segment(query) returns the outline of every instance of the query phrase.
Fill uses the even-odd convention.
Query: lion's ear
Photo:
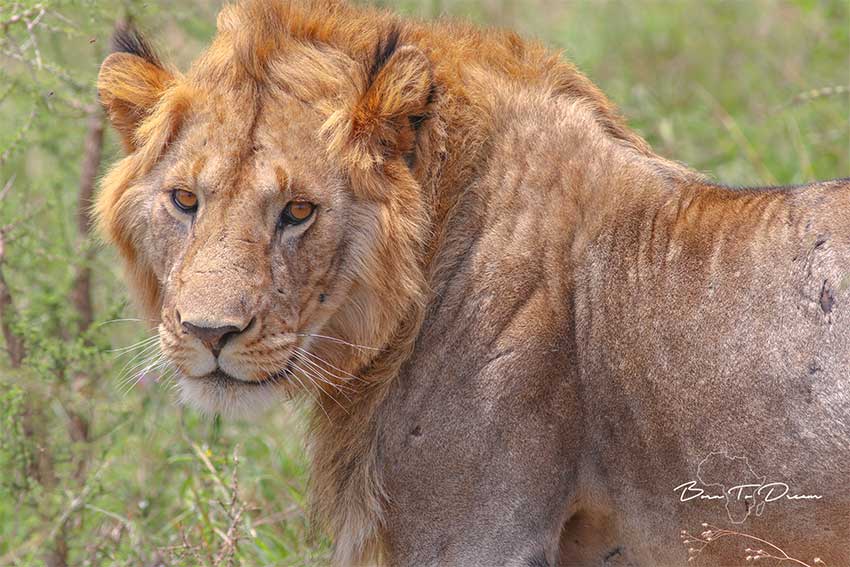
[[[431,63],[422,51],[412,46],[398,47],[398,38],[394,35],[377,51],[366,81],[365,88],[351,110],[346,153],[352,165],[367,169],[395,157],[411,157],[415,149],[417,130],[427,117],[434,93]]]
[[[113,52],[106,58],[101,66],[98,78],[98,91],[100,100],[106,110],[111,122],[120,135],[127,153],[136,150],[136,133],[141,122],[152,110],[169,84],[174,78],[172,73],[165,69],[152,49],[134,28],[126,26],[118,29],[113,37]]]

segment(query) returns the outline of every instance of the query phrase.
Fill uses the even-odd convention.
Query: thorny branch
[[[197,457],[207,470],[216,490],[225,498],[215,498],[216,502],[227,518],[227,531],[214,527],[213,531],[220,538],[221,542],[214,555],[210,554],[205,560],[202,556],[202,549],[190,541],[185,531],[180,527],[181,544],[164,548],[160,550],[175,557],[190,558],[200,564],[206,564],[212,567],[236,567],[239,563],[237,554],[239,542],[245,539],[242,523],[245,513],[248,509],[247,503],[240,499],[238,479],[238,446],[234,449],[230,483],[225,483],[204,449],[192,441],[187,439]]]
[[[18,223],[11,223],[0,228],[0,323],[12,368],[19,368],[25,356],[25,346],[22,339],[14,333],[10,321],[15,312],[14,302],[9,288],[3,273],[3,266],[5,261],[6,239],[9,233],[16,227]],[[8,196],[14,181],[14,176],[6,182],[0,194],[0,203]]]
[[[49,17],[54,18],[74,30],[76,26],[58,12],[50,10],[42,4],[37,4],[26,9],[18,3],[13,3],[10,8],[11,15],[0,20],[0,55],[21,63],[28,68],[35,83],[38,84],[37,73],[45,71],[57,78],[60,82],[68,86],[75,93],[84,94],[90,91],[90,84],[77,80],[61,68],[43,59],[36,31],[43,30],[54,32],[62,31],[51,25],[45,20]],[[89,113],[96,109],[96,105],[79,100],[65,92],[58,98],[75,109]],[[51,106],[50,99],[56,92],[42,93],[47,106]],[[2,17],[2,9],[0,9],[0,17]]]
[[[15,138],[9,146],[0,155],[0,167],[4,164],[15,151],[21,143],[32,124],[35,117],[36,111],[33,107],[23,127],[18,132]]]
[[[236,567],[236,553],[238,548],[239,534],[239,525],[246,508],[246,504],[239,499],[239,491],[237,470],[238,464],[238,447],[233,454],[233,465],[230,486],[230,500],[226,506],[220,501],[220,506],[225,510],[229,520],[230,520],[227,532],[223,533],[217,530],[218,534],[223,540],[223,544],[214,560],[214,566],[225,565],[225,560],[230,567]]]

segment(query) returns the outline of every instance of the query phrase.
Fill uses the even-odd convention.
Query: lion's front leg
[[[410,366],[418,370],[401,380],[388,403],[380,438],[381,478],[389,500],[385,516],[385,540],[388,564],[417,566],[484,565],[555,566],[559,562],[560,534],[577,492],[581,434],[578,398],[569,379],[552,380],[552,375],[564,376],[564,370],[534,353],[519,354],[519,349],[507,356],[486,358],[483,365],[473,357],[446,363],[454,357],[440,348],[432,359]],[[525,356],[542,362],[531,368],[518,362]],[[452,369],[452,376],[430,371],[434,366]]]

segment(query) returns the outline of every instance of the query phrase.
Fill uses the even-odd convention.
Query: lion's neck
[[[506,238],[517,246],[532,245],[517,237],[530,217],[539,219],[534,231],[536,242],[569,250],[594,236],[616,211],[651,208],[657,197],[673,194],[682,183],[699,179],[698,175],[684,166],[664,159],[621,138],[613,136],[599,119],[593,106],[581,99],[553,95],[550,90],[529,88],[491,102],[488,110],[499,117],[483,129],[484,134],[466,136],[482,143],[467,150],[475,155],[476,165],[464,164],[467,177],[460,184],[454,178],[438,183],[434,233],[434,257],[428,268],[430,289],[439,289],[445,280],[445,265],[463,261],[465,248],[484,233],[502,229]]]

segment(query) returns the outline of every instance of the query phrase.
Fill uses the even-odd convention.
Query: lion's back
[[[840,229],[849,225],[850,183],[832,182],[806,188],[730,193],[721,188],[698,188],[689,209],[669,208],[669,230],[664,228],[664,215],[626,220],[616,233],[634,237],[618,243],[603,235],[578,277],[578,341],[587,346],[580,356],[592,438],[601,455],[593,467],[605,480],[619,508],[646,528],[667,533],[660,541],[674,541],[680,530],[703,531],[702,522],[775,536],[797,551],[809,550],[838,565],[849,558],[840,555],[835,543],[850,538],[850,498],[843,489],[850,470],[850,391],[847,378],[850,365],[850,243]],[[677,487],[694,479],[707,494],[754,482],[753,477],[789,485],[789,494],[818,495],[819,499],[779,499],[756,508],[758,500],[735,499],[727,505],[699,497],[682,503]],[[697,479],[699,464],[721,449],[745,461],[751,474],[744,478],[731,465],[723,469],[732,476],[726,483]],[[736,549],[730,560],[748,555]],[[732,550],[743,539],[722,547]]]

